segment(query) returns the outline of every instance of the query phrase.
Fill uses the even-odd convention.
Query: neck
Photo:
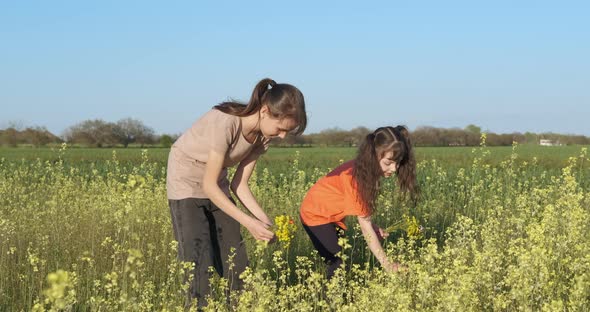
[[[247,140],[251,143],[253,143],[256,139],[260,133],[259,118],[259,114],[253,114],[248,116],[242,117],[240,117],[242,125],[242,130],[241,128],[242,133]]]

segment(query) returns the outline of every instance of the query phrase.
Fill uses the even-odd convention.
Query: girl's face
[[[389,177],[393,175],[396,171],[397,167],[397,163],[395,161],[393,157],[394,155],[393,151],[389,151],[384,154],[384,156],[380,159],[379,163],[384,176],[385,177]]]
[[[293,130],[297,127],[296,121],[292,118],[285,118],[279,119],[272,117],[269,111],[267,106],[263,106],[261,110],[260,129],[261,133],[265,138],[269,139],[277,137],[284,139],[289,132]]]

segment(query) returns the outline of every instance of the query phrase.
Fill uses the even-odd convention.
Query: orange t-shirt
[[[300,212],[301,219],[305,225],[314,226],[331,223],[335,223],[345,230],[344,218],[349,215],[362,216],[369,216],[364,204],[358,200],[357,196],[358,192],[356,186],[353,182],[352,172],[354,161],[349,161],[336,168],[327,175],[316,182],[307,193],[301,205]]]

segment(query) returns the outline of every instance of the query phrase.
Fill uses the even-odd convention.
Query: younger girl
[[[239,276],[248,264],[245,246],[240,233],[240,224],[244,226],[255,239],[266,241],[273,239],[274,234],[268,229],[272,222],[262,209],[249,189],[248,182],[259,156],[267,150],[270,139],[275,137],[284,138],[289,131],[299,135],[304,131],[307,121],[303,94],[295,87],[288,84],[278,84],[272,79],[263,79],[257,84],[247,105],[235,102],[225,102],[216,106],[195,122],[172,146],[169,156],[167,172],[167,191],[175,238],[178,242],[179,260],[195,262],[194,276],[190,288],[190,298],[197,298],[199,307],[206,304],[205,298],[210,292],[208,267],[213,266],[219,275],[227,278],[232,289],[240,288]],[[240,210],[230,196],[230,187],[234,194],[249,211],[251,215]],[[227,168],[238,165],[231,183],[227,180]],[[231,254],[233,258],[231,266],[228,261]]]
[[[379,128],[367,136],[360,146],[356,159],[344,163],[322,178],[309,190],[302,203],[300,210],[300,215],[304,228],[311,239],[314,246],[327,264],[327,275],[330,279],[336,270],[342,263],[342,259],[336,255],[342,250],[338,243],[338,238],[342,236],[345,228],[344,218],[349,215],[357,216],[361,230],[369,248],[386,271],[398,271],[399,265],[388,260],[378,238],[385,238],[388,234],[372,223],[371,217],[376,211],[375,203],[379,190],[381,177],[389,177],[396,173],[398,184],[401,190],[415,194],[415,161],[412,147],[407,129],[402,126],[392,127],[388,126]]]

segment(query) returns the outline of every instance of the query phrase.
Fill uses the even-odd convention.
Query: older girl
[[[190,298],[197,298],[199,306],[205,305],[205,298],[210,292],[208,267],[213,266],[219,275],[228,279],[232,289],[240,288],[239,274],[243,272],[248,263],[245,246],[240,233],[240,225],[244,226],[255,239],[266,241],[273,239],[274,234],[268,229],[272,222],[258,203],[249,188],[248,182],[259,156],[267,150],[270,139],[277,137],[282,139],[290,132],[299,134],[304,131],[307,121],[303,94],[294,85],[280,84],[271,79],[263,79],[255,87],[249,102],[245,104],[230,101],[219,104],[196,121],[173,145],[169,155],[167,175],[167,191],[175,238],[178,242],[179,260],[195,262],[194,276],[190,289]],[[250,213],[246,213],[238,208],[230,195],[230,189]],[[231,183],[227,180],[227,168],[238,165]],[[232,268],[227,262],[232,253]]]

